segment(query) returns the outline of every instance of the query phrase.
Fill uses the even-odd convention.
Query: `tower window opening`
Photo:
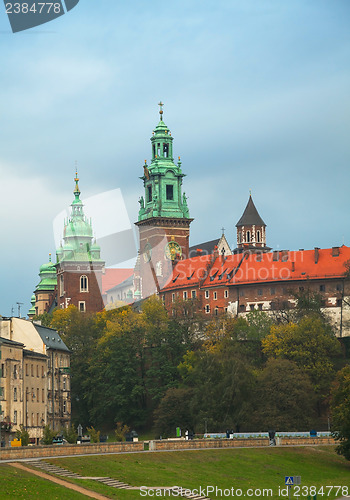
[[[153,143],[153,159],[155,157],[156,153],[155,143],[154,145]]]
[[[160,147],[160,143],[158,143],[157,146],[157,155],[160,156],[161,148]]]
[[[243,232],[239,231],[238,236],[238,242],[239,244],[242,243],[242,233]]]
[[[88,280],[87,276],[84,275],[80,277],[80,292],[88,292]]]
[[[246,234],[246,242],[249,243],[250,243],[251,239],[251,236],[250,231],[247,231]]]
[[[152,201],[152,186],[148,186],[147,189],[147,201],[150,202]]]
[[[261,241],[261,235],[259,229],[257,232],[257,242],[260,243]]]
[[[62,273],[60,276],[60,296],[62,297],[64,294],[64,277]]]
[[[166,185],[166,199],[168,200],[172,200],[174,199],[173,186],[174,185]]]
[[[164,144],[163,147],[163,155],[166,159],[169,155],[169,146],[168,144]]]

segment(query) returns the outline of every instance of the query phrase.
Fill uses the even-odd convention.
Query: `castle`
[[[194,220],[190,217],[186,194],[182,191],[184,175],[180,157],[174,162],[172,133],[163,120],[163,104],[159,103],[160,119],[151,136],[151,163],[144,162],[142,175],[144,193],[139,200],[140,205],[137,225],[139,232],[139,254],[134,269],[112,270],[105,269],[100,247],[94,242],[91,223],[85,217],[81,200],[77,176],[70,218],[65,221],[63,236],[64,243],[57,251],[57,264],[50,262],[40,268],[41,281],[36,288],[29,316],[42,313],[56,307],[66,308],[70,304],[76,305],[81,312],[95,312],[107,305],[111,307],[120,301],[132,303],[156,293],[160,296],[170,314],[175,314],[175,305],[182,301],[195,301],[196,307],[209,316],[225,313],[244,316],[252,310],[262,310],[274,315],[295,307],[295,294],[305,290],[319,293],[322,297],[324,310],[330,315],[338,337],[350,336],[350,291],[345,268],[350,258],[350,248],[345,246],[321,249],[291,251],[285,250],[272,251],[267,244],[266,224],[259,214],[251,195],[242,216],[237,223],[237,246],[231,250],[224,234],[218,239],[190,247],[190,224]]]

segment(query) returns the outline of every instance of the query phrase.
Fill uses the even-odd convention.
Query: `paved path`
[[[99,500],[111,500],[105,496],[100,494],[63,480],[45,473],[41,471],[37,471],[24,466],[18,463],[11,463],[10,466],[20,469],[33,474],[37,476],[55,483],[60,485],[64,487],[78,492],[86,496]]]

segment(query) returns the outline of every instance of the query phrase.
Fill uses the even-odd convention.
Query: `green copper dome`
[[[76,172],[75,182],[74,199],[71,205],[71,214],[69,218],[65,220],[64,225],[63,238],[64,242],[56,252],[57,258],[57,262],[103,262],[100,258],[100,248],[96,243],[92,244],[93,236],[93,232],[91,220],[86,217],[84,213],[83,204],[80,198],[80,191],[78,183],[79,180]]]
[[[39,273],[40,281],[35,290],[35,292],[44,291],[53,291],[57,284],[57,278],[55,265],[51,262],[51,254],[49,254],[49,262],[44,264],[40,268]]]
[[[33,294],[31,298],[31,307],[28,312],[28,317],[33,317],[36,313],[35,306],[36,298],[34,294]]]

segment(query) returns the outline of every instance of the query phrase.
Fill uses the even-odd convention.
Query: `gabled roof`
[[[18,342],[2,337],[0,337],[0,344],[6,344],[14,346],[23,347],[24,347],[24,344],[20,342]]]
[[[128,278],[133,275],[134,269],[128,268],[105,268],[105,274],[102,275],[102,294],[105,294],[109,290],[120,284]]]
[[[258,212],[252,199],[252,196],[250,195],[247,205],[242,216],[236,225],[236,227],[254,225],[266,226],[266,225],[260,216]]]
[[[127,279],[108,290],[106,290],[106,293],[110,293],[119,289],[123,288],[127,286],[132,286],[133,284],[133,275],[132,275],[127,278]]]
[[[209,241],[198,244],[189,248],[189,257],[193,257],[197,256],[197,250],[202,250],[202,255],[206,255],[211,254],[214,252],[215,247],[219,244],[220,239],[221,238]]]
[[[163,288],[164,291],[173,289],[198,286],[198,285],[205,277],[208,272],[213,261],[213,255],[202,255],[184,260],[179,261],[173,270],[172,274]]]
[[[33,325],[40,336],[47,349],[52,349],[65,351],[70,352],[68,348],[65,344],[56,330],[46,327],[40,325],[34,322]]]
[[[346,271],[345,265],[350,259],[350,248],[343,245],[335,250],[331,248],[325,249],[255,253],[245,252],[241,254],[235,254],[225,257],[219,256],[213,262],[213,256],[207,256],[197,257],[181,261],[174,267],[172,275],[163,289],[164,291],[196,286],[202,280],[202,288],[235,285],[255,284],[257,285],[268,282],[290,282],[303,280],[307,281],[311,280],[343,278]]]

